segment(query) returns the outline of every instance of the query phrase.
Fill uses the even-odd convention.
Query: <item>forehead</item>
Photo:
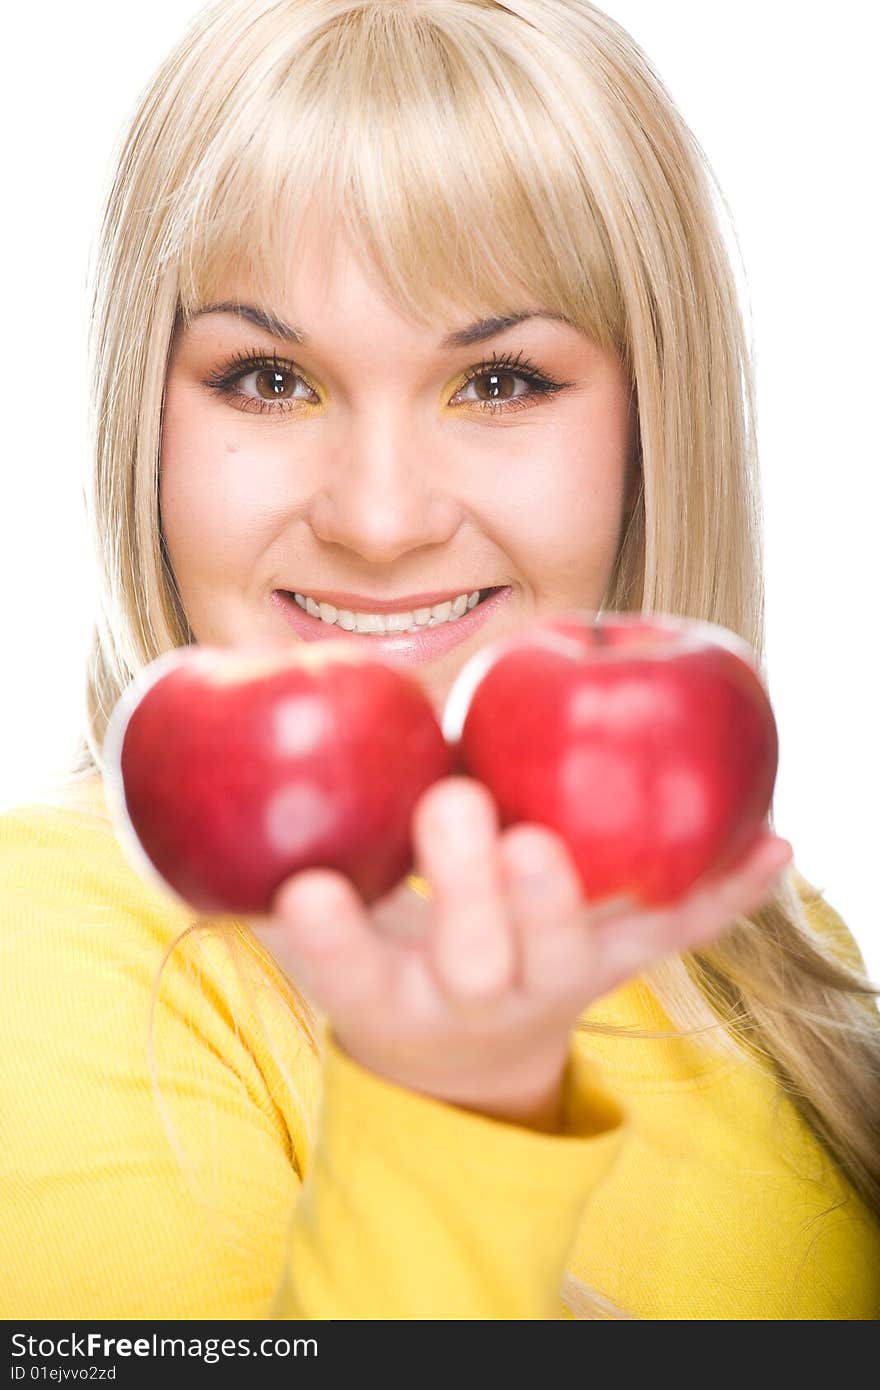
[[[490,297],[469,295],[452,271],[422,281],[416,300],[400,281],[395,286],[371,258],[365,239],[357,239],[343,223],[311,214],[287,238],[279,232],[273,245],[257,257],[247,241],[234,255],[206,257],[190,285],[189,303],[182,297],[182,318],[188,323],[211,308],[235,312],[276,336],[293,342],[308,343],[309,325],[331,315],[343,317],[367,304],[378,314],[396,315],[450,347],[466,345],[488,336],[486,325],[492,324],[496,332],[522,318],[543,313],[567,321],[565,314],[541,304],[530,287],[515,279],[506,286],[499,275]]]
[[[198,309],[190,318],[191,323],[210,317],[215,319],[221,315],[227,322],[250,323],[277,338],[291,344],[312,346],[312,334],[303,328],[284,319],[276,312],[248,303],[239,296],[226,300],[212,303]],[[576,331],[577,327],[567,317],[539,307],[535,307],[502,315],[490,315],[443,334],[436,345],[441,349],[448,351],[471,346],[493,338],[519,324],[526,321],[560,322]]]
[[[531,318],[577,326],[567,315],[539,302],[526,286],[514,285],[507,303],[475,304],[456,293],[453,281],[443,284],[439,295],[427,295],[414,315],[411,304],[397,302],[377,266],[368,261],[363,243],[357,243],[345,225],[314,215],[303,221],[295,239],[279,239],[277,254],[258,264],[244,254],[229,260],[220,273],[206,279],[200,300],[180,318],[187,326],[210,316],[211,323],[251,324],[284,342],[308,346],[328,319],[336,330],[340,321],[368,335],[372,327],[425,337],[443,351],[479,344]]]

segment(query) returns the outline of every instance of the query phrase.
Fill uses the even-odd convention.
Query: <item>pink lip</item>
[[[417,664],[435,659],[471,636],[511,597],[512,589],[508,586],[501,589],[458,619],[415,633],[402,633],[384,636],[350,632],[312,617],[297,604],[292,595],[276,590],[271,593],[271,600],[291,627],[306,641],[343,640],[356,643],[381,659],[391,658],[404,664]]]

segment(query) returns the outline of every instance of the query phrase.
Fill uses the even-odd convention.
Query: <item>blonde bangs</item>
[[[482,34],[480,7],[369,5],[341,12],[277,60],[275,82],[250,86],[233,118],[218,124],[180,193],[180,210],[167,256],[180,267],[180,306],[184,318],[217,297],[239,271],[265,307],[274,306],[305,221],[317,217],[325,245],[342,232],[401,312],[426,328],[480,314],[509,314],[531,300],[567,317],[600,344],[625,356],[624,313],[607,235],[583,172],[583,118],[579,130],[560,90],[548,83],[539,70],[552,70],[550,45],[543,59],[535,29],[512,26],[507,46],[499,47],[497,31]]]

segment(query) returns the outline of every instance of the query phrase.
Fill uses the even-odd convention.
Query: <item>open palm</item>
[[[549,828],[525,822],[500,831],[496,803],[482,783],[457,775],[436,782],[423,794],[413,814],[412,831],[418,869],[430,884],[430,900],[416,895],[404,884],[369,908],[343,874],[318,868],[291,876],[276,893],[271,916],[250,919],[253,929],[289,976],[330,1019],[336,1040],[356,1061],[394,1082],[456,1103],[477,1107],[504,1094],[536,1094],[562,1066],[575,1021],[590,1003],[668,955],[701,947],[765,901],[792,854],[790,844],[764,832],[732,873],[665,908],[647,910],[624,900],[590,906],[563,840]]]

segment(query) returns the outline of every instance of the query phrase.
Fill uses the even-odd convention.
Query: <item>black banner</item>
[[[426,1326],[424,1322],[161,1321],[157,1322],[99,1320],[84,1322],[7,1320],[0,1341],[5,1354],[0,1360],[0,1388],[59,1384],[100,1383],[126,1390],[130,1387],[155,1387],[165,1376],[175,1385],[184,1378],[187,1386],[218,1385],[230,1372],[250,1387],[308,1385],[322,1366],[344,1368],[354,1357],[357,1374],[382,1376],[399,1369],[411,1374],[430,1370],[433,1376],[475,1369],[473,1358],[482,1351],[492,1356],[496,1367],[509,1355],[518,1373],[528,1373],[531,1357],[536,1372],[566,1345],[561,1328],[551,1339],[545,1324],[530,1322],[528,1331],[474,1322]]]

